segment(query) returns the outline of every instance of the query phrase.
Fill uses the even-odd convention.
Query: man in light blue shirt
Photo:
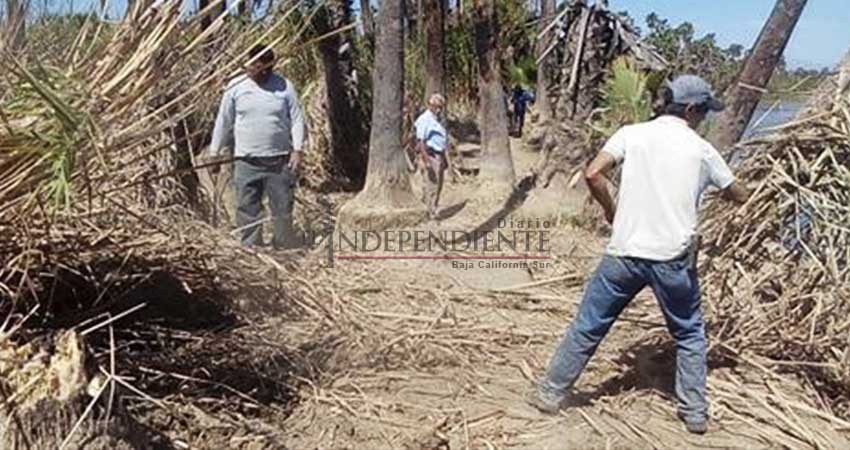
[[[234,152],[234,178],[237,201],[236,221],[245,246],[262,246],[262,197],[268,195],[272,218],[273,236],[272,244],[276,248],[283,248],[291,242],[294,193],[305,137],[305,124],[301,105],[293,85],[288,79],[273,73],[274,57],[272,50],[263,45],[257,45],[248,52],[252,61],[246,68],[246,74],[231,82],[223,96],[216,121],[209,152],[211,157],[218,157],[226,147],[232,147]],[[212,171],[217,174],[218,165]]]
[[[445,98],[440,94],[433,94],[429,99],[428,109],[419,116],[414,124],[416,133],[417,149],[422,159],[424,174],[423,199],[428,207],[429,217],[433,219],[437,218],[437,209],[444,178],[444,172],[447,166],[446,153],[448,146],[448,133],[438,117],[445,106]]]

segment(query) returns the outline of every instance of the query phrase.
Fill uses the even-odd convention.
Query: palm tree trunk
[[[536,107],[538,111],[541,123],[551,119],[553,114],[552,103],[548,93],[551,83],[551,70],[550,66],[551,56],[546,56],[539,61],[537,75],[537,84]],[[538,28],[539,32],[542,32],[554,18],[556,9],[556,0],[541,0],[541,10]],[[542,56],[549,48],[553,41],[554,31],[550,31],[547,35],[538,40],[537,51],[538,58]]]
[[[425,20],[427,57],[426,68],[427,72],[426,77],[426,99],[435,93],[441,93],[445,94],[445,72],[444,33],[446,10],[447,5],[445,0],[425,0],[425,10],[426,16]]]
[[[362,22],[364,34],[367,36],[373,36],[375,31],[374,18],[371,6],[370,0],[360,0],[360,15]]]
[[[369,230],[384,229],[406,224],[418,223],[426,217],[424,205],[414,195],[411,187],[407,158],[402,146],[402,137],[404,85],[404,0],[383,0],[379,14],[373,75],[373,101],[368,164],[365,187],[356,197],[341,208],[339,215],[339,226],[367,226]]]
[[[373,71],[373,104],[372,127],[370,135],[370,152],[367,191],[370,187],[387,186],[393,190],[409,190],[406,157],[401,151],[404,89],[404,56],[403,29],[404,0],[384,0],[381,5],[381,13],[378,18],[379,33],[376,45],[375,67]]]
[[[510,149],[506,100],[501,78],[499,59],[499,27],[495,0],[476,0],[472,3],[474,8],[476,49],[479,69],[479,116],[482,139],[482,157],[479,177],[483,180],[501,183],[512,183],[514,179],[514,169]]]
[[[366,164],[365,148],[366,144],[366,130],[364,116],[357,103],[357,86],[354,77],[354,64],[352,36],[350,32],[334,34],[320,41],[318,46],[322,59],[329,117],[329,127],[331,139],[331,150],[343,175],[353,186],[362,187],[365,178]],[[317,17],[318,27],[321,34],[327,34],[351,24],[352,16],[348,0],[329,0],[323,6]]]
[[[730,148],[740,139],[747,127],[766,87],[780,59],[808,0],[777,0],[775,7],[763,28],[750,55],[744,65],[736,81],[726,94],[727,106],[714,125],[708,139],[722,151]]]

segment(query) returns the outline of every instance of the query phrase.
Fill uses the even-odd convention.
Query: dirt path
[[[546,417],[525,405],[523,397],[543,371],[560,335],[576,310],[584,281],[601,253],[605,238],[561,222],[551,230],[552,265],[540,268],[464,268],[451,261],[344,261],[320,273],[315,281],[335,298],[328,308],[338,329],[313,352],[318,373],[301,391],[299,406],[283,425],[291,449],[537,449],[748,448],[850,448],[850,442],[839,424],[818,416],[805,385],[777,376],[713,341],[710,362],[711,431],[701,438],[687,434],[675,416],[672,382],[674,351],[651,292],[642,292],[625,312],[581,378],[574,406],[557,417]],[[449,184],[448,202],[464,197],[467,184]],[[516,150],[518,173],[529,167],[535,156]],[[532,211],[517,210],[516,218],[536,214],[539,205]],[[280,339],[293,340],[282,323]]]

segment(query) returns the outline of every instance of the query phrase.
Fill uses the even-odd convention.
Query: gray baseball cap
[[[723,102],[715,98],[711,85],[703,79],[694,75],[683,75],[676,78],[671,82],[667,82],[667,87],[671,90],[673,98],[673,103],[683,105],[689,105],[706,104],[709,110],[716,111],[722,111],[725,107]]]

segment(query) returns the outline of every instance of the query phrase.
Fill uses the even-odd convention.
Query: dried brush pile
[[[606,79],[606,73],[615,59],[622,56],[631,56],[639,67],[645,70],[660,71],[666,68],[667,62],[650,46],[641,41],[632,24],[619,15],[598,4],[589,6],[582,2],[575,2],[562,13],[561,26],[551,31],[557,33],[559,40],[554,44],[558,52],[558,83],[557,116],[571,119],[588,117],[594,109],[598,107],[601,99],[599,91]]]
[[[631,23],[601,4],[587,5],[583,2],[575,1],[562,11],[538,37],[554,35],[553,42],[540,58],[547,56],[555,60],[552,77],[553,85],[547,90],[554,109],[554,116],[535,124],[535,128],[524,137],[527,147],[541,152],[536,173],[543,176],[544,184],[549,184],[553,172],[565,167],[573,170],[592,156],[586,150],[599,148],[590,139],[599,137],[592,134],[605,121],[604,128],[616,127],[616,122],[634,114],[636,109],[646,109],[649,105],[641,105],[647,86],[647,72],[662,72],[668,64],[653,48],[642,41]]]
[[[241,249],[235,241],[202,221],[214,203],[200,185],[195,170],[207,127],[192,122],[206,122],[217,106],[217,94],[245,61],[248,48],[261,40],[274,46],[285,68],[299,64],[299,50],[312,43],[303,38],[307,21],[292,18],[308,12],[300,2],[285,3],[273,19],[248,29],[221,16],[203,31],[199,19],[181,17],[179,2],[164,2],[155,8],[142,1],[133,3],[123,23],[114,26],[91,19],[83,23],[76,38],[45,59],[36,54],[13,55],[0,46],[0,137],[0,353],[19,356],[0,367],[0,400],[7,406],[0,411],[0,448],[80,448],[79,442],[97,434],[116,438],[98,448],[152,448],[153,437],[132,439],[112,430],[129,419],[112,393],[131,394],[168,413],[169,430],[187,430],[217,410],[229,417],[215,428],[235,434],[241,419],[276,401],[285,404],[290,396],[285,375],[293,372],[273,354],[273,362],[245,371],[247,362],[262,349],[223,332],[249,317],[267,312],[297,315],[298,311],[283,311],[300,288],[288,284],[287,267],[265,255]],[[57,371],[49,361],[66,352],[54,341],[67,330],[82,355],[65,374],[72,375],[71,390],[52,392],[39,389]],[[209,5],[210,11],[221,7],[218,1]]]
[[[738,177],[755,186],[751,199],[741,207],[731,208],[718,201],[709,204],[703,231],[707,256],[701,269],[706,274],[705,285],[711,287],[710,306],[716,337],[723,345],[769,358],[778,367],[807,375],[825,396],[824,403],[846,417],[850,413],[847,390],[850,385],[850,244],[850,104],[845,96],[826,110],[791,123],[778,134],[747,143],[749,156],[738,170]]]
[[[176,136],[189,116],[207,114],[218,105],[207,100],[210,90],[218,91],[238,69],[252,43],[263,40],[288,49],[283,56],[298,48],[299,35],[286,32],[284,19],[254,33],[242,33],[224,27],[224,16],[203,32],[180,17],[179,3],[169,2],[152,9],[138,3],[117,30],[91,20],[83,26],[75,43],[64,52],[70,55],[64,67],[47,67],[24,63],[10,54],[3,57],[5,96],[0,121],[0,224],[3,230],[3,268],[0,291],[13,300],[37,291],[34,279],[43,272],[42,265],[51,260],[81,261],[113,249],[120,254],[164,255],[157,247],[190,256],[198,253],[185,243],[200,238],[185,233],[204,210],[206,196],[195,191],[195,205],[188,198],[197,187],[193,164],[201,149],[192,148],[192,136]],[[235,43],[207,40],[219,31]]]

